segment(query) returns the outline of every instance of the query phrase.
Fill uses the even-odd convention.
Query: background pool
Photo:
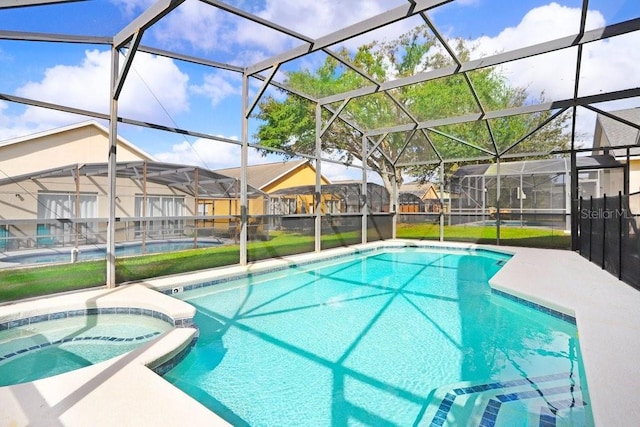
[[[120,314],[115,315],[100,314],[98,315],[80,316],[42,322],[0,331],[0,386],[10,385],[52,376],[104,361],[125,353],[157,337],[162,333],[172,328],[168,323],[159,319],[147,316]]]
[[[71,258],[71,248],[67,247],[58,249],[53,248],[49,249],[44,249],[38,252],[34,253],[7,256],[0,258],[0,262],[28,264],[37,263],[48,263],[69,262]],[[193,238],[188,240],[162,241],[156,241],[146,242],[145,247],[145,253],[158,253],[185,250],[194,248]],[[80,248],[78,254],[78,261],[82,261],[105,258],[106,256],[106,248],[100,247],[88,247],[86,248]],[[139,255],[143,253],[141,243],[130,243],[128,244],[118,245],[115,250],[116,256]],[[223,243],[218,240],[198,240],[198,248],[202,248],[218,246]]]
[[[315,425],[459,425],[462,419],[466,425],[542,425],[543,420],[559,425],[589,425],[591,416],[575,325],[491,292],[488,282],[509,257],[488,252],[480,256],[469,253],[410,249],[368,254],[315,267],[308,265],[184,293],[183,298],[198,307],[195,319],[201,335],[192,352],[164,377],[235,425]]]

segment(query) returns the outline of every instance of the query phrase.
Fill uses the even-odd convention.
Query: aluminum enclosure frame
[[[240,264],[247,264],[247,153],[249,147],[279,152],[257,144],[249,144],[249,118],[267,88],[272,86],[300,96],[316,105],[316,154],[288,153],[314,159],[317,172],[316,195],[320,194],[320,175],[322,162],[342,163],[324,157],[321,147],[324,132],[335,120],[342,120],[362,136],[362,153],[363,163],[362,170],[362,185],[366,190],[368,169],[366,160],[375,155],[385,156],[394,168],[433,164],[440,168],[440,180],[444,179],[442,171],[445,164],[465,160],[490,160],[498,164],[509,158],[511,150],[546,124],[542,123],[521,139],[500,150],[488,120],[551,111],[553,119],[565,111],[572,111],[574,120],[570,148],[572,176],[576,176],[576,137],[575,124],[576,108],[581,107],[619,119],[592,105],[604,102],[640,97],[640,88],[636,87],[579,97],[579,82],[583,63],[582,54],[585,44],[640,31],[640,17],[589,31],[585,30],[588,0],[583,0],[580,28],[576,34],[462,63],[447,43],[443,33],[427,15],[453,0],[409,0],[403,5],[315,39],[218,0],[199,0],[205,4],[298,40],[302,43],[295,48],[245,67],[146,46],[141,43],[144,32],[181,5],[185,0],[158,0],[139,16],[111,37],[103,37],[8,31],[0,30],[0,39],[7,40],[89,44],[109,46],[112,52],[112,77],[110,89],[110,114],[105,114],[13,95],[0,93],[0,100],[108,120],[111,146],[108,156],[110,180],[109,201],[114,206],[117,157],[116,146],[118,122],[202,138],[217,142],[240,145],[242,174],[241,185],[242,224],[240,238]],[[242,78],[242,141],[237,141],[209,134],[131,119],[118,115],[118,99],[136,52],[143,52],[236,73]],[[426,24],[453,59],[455,65],[385,82],[379,82],[331,50],[332,46],[411,17],[418,17]],[[487,111],[476,93],[468,72],[571,48],[577,48],[573,97],[498,111]],[[397,88],[460,74],[465,80],[476,101],[478,113],[423,121],[415,117],[394,98],[391,92]],[[291,88],[275,79],[281,65],[315,52],[324,52],[371,83],[359,89],[321,98]],[[473,122],[483,123],[490,136],[492,149],[482,149],[483,155],[466,159],[449,159],[440,154],[426,132],[441,126]],[[380,129],[368,129],[344,116],[343,111],[352,99],[380,93],[386,94],[406,116],[407,122]],[[381,142],[391,133],[410,132],[405,148],[417,132],[426,138],[437,158],[410,163],[401,162],[401,153],[392,158],[380,148]],[[107,246],[107,286],[115,287],[115,243],[112,237]],[[18,7],[38,7],[67,1],[32,0],[0,5],[0,9]],[[248,94],[251,81],[261,81],[262,85],[252,100]],[[316,250],[320,251],[319,236],[320,212],[316,210]],[[577,199],[577,180],[572,183],[571,200]],[[115,216],[109,216],[109,237],[113,231]],[[331,118],[327,123],[322,120],[322,110],[330,112]],[[366,230],[367,204],[363,208],[363,230]],[[451,140],[477,148],[474,141]],[[628,125],[640,130],[640,125],[618,119]],[[397,191],[390,205],[397,206]],[[339,102],[343,104],[337,109],[330,106]],[[123,63],[119,64],[120,55],[124,55]],[[550,153],[529,153],[535,155]]]

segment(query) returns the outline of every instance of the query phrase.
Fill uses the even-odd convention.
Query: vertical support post
[[[444,240],[444,199],[444,162],[440,161],[440,185],[439,191],[440,201],[439,224],[439,241],[443,242]]]
[[[247,114],[248,106],[248,92],[249,88],[248,75],[243,72],[242,83],[242,129],[241,164],[240,195],[241,193],[240,202],[241,216],[240,223],[241,227],[240,232],[240,265],[247,265],[248,258],[247,255],[247,227],[248,213],[247,206],[248,202],[247,191],[248,144],[248,122],[249,118]]]
[[[143,193],[141,211],[142,219],[141,223],[142,227],[142,243],[141,249],[143,254],[146,253],[146,245],[147,233],[149,225],[149,222],[147,218],[147,205],[148,201],[147,188],[147,176],[148,170],[147,163],[146,159],[143,163]]]
[[[107,194],[108,202],[107,244],[106,251],[106,284],[107,288],[115,288],[116,284],[115,257],[115,200],[117,168],[116,169],[117,130],[118,102],[115,91],[118,79],[119,71],[119,51],[113,46],[111,50],[111,74],[110,97],[109,139],[108,162],[108,183]]]
[[[482,218],[483,224],[487,224],[484,222],[486,219],[486,205],[488,193],[488,190],[486,186],[485,176],[483,174],[481,178],[482,186]]]
[[[80,223],[79,224],[80,212],[80,169],[79,165],[76,165],[75,176],[75,210],[74,214],[75,216],[73,224],[75,238],[74,243],[74,247],[77,249],[79,245]]]
[[[317,102],[315,110],[315,143],[316,171],[315,180],[314,203],[314,248],[315,252],[320,252],[322,245],[322,227],[321,204],[321,160],[320,160],[322,152],[321,143],[322,120],[321,111],[321,105]]]
[[[524,226],[523,207],[524,194],[523,185],[523,177],[521,172],[520,174],[520,180],[518,193],[519,197],[520,220],[520,227]]]
[[[392,234],[391,238],[396,240],[397,234],[397,226],[399,195],[398,188],[398,184],[396,178],[396,169],[394,165],[393,170],[393,174],[391,178],[392,189],[391,200],[391,205],[390,214],[392,217]]]
[[[629,195],[630,191],[630,185],[629,181],[630,175],[630,149],[628,146],[626,149],[626,161],[623,168],[623,194],[625,195]]]
[[[496,209],[496,244],[500,245],[501,216],[501,205],[500,201],[501,195],[501,179],[500,162],[500,158],[496,157],[497,192]]]
[[[368,196],[367,173],[368,145],[367,141],[367,137],[363,134],[362,141],[362,161],[363,165],[362,174],[362,179],[361,200],[360,202],[362,206],[362,238],[361,240],[362,244],[367,243],[368,223],[368,217],[369,213],[368,206]]]
[[[199,215],[199,168],[195,167],[194,172],[194,212],[196,219],[194,222],[194,248],[198,248],[198,220],[197,218]]]
[[[576,109],[574,106],[573,111],[573,122],[571,146],[571,155],[570,159],[571,163],[570,172],[571,181],[570,194],[570,205],[571,227],[571,250],[576,252],[578,245],[578,221],[579,221],[577,209],[577,202],[579,186],[577,168],[577,161],[575,149],[575,131]]]

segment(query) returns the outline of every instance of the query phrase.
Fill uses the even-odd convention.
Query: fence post
[[[581,215],[583,207],[583,198],[581,195],[579,198],[579,205],[578,226],[578,251],[582,256],[582,233],[582,226]]]
[[[618,237],[619,241],[618,244],[619,254],[618,259],[619,264],[618,267],[618,279],[621,280],[622,276],[622,264],[623,256],[622,252],[623,242],[623,212],[622,193],[620,190],[618,195],[619,199],[618,218],[619,232]]]
[[[592,261],[592,249],[593,223],[593,219],[591,214],[593,207],[593,195],[590,196],[589,215],[589,261]]]
[[[603,225],[602,248],[602,258],[601,260],[602,264],[601,265],[602,269],[605,269],[606,251],[606,230],[607,226],[606,217],[607,199],[606,194],[604,194],[603,199],[603,206],[602,217]]]

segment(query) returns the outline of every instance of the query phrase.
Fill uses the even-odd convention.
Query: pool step
[[[529,425],[542,427],[553,426],[573,426],[590,425],[590,414],[579,387],[572,383],[568,372],[529,378],[520,378],[508,381],[489,383],[459,383],[437,388],[431,403],[426,409],[419,425],[424,426],[449,426],[460,425],[490,427],[497,426]]]

